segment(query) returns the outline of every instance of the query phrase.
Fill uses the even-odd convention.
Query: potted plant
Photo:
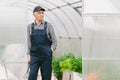
[[[53,72],[58,79],[58,80],[62,80],[62,77],[63,71],[73,71],[77,72],[82,73],[82,58],[81,57],[77,58],[76,58],[71,54],[69,54],[71,53],[64,55],[57,58],[53,57],[52,65],[53,71]]]

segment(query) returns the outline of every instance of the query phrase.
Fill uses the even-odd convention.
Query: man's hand
[[[51,46],[51,50],[53,54],[54,50]]]
[[[27,55],[27,61],[29,65],[30,63],[30,54]]]

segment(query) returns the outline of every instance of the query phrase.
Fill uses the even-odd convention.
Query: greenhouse
[[[27,29],[28,25],[35,21],[33,11],[36,6],[41,6],[44,10],[45,8],[44,15],[44,21],[51,23],[55,32],[55,34],[57,41],[57,46],[56,50],[52,53],[52,76],[51,80],[120,80],[120,67],[119,69],[120,63],[119,64],[120,58],[120,21],[119,23],[120,15],[120,1],[118,0],[1,0],[0,5],[0,11],[1,9],[0,16],[0,71],[0,80],[28,80],[29,70],[29,66],[27,60],[27,49],[28,45],[27,34]],[[39,69],[37,80],[42,80],[41,74]]]

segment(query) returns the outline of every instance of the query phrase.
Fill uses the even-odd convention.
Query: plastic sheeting
[[[91,0],[93,1],[89,0],[83,0],[84,4],[83,2],[84,8],[84,12],[82,13],[86,14],[90,15],[91,14],[95,14],[93,15],[100,14],[107,14],[105,13],[114,14],[120,14],[120,1],[118,0]]]
[[[97,58],[119,58],[120,54],[119,55],[120,51],[120,47],[119,49],[120,43],[120,23],[119,25],[120,16],[98,16],[94,17],[96,16],[92,17],[94,16],[90,16],[88,17],[84,17],[84,25],[85,29],[84,27],[85,38],[83,38],[84,40],[83,39],[84,44],[83,47],[84,51],[83,49],[84,53],[83,51],[84,54],[83,55],[84,57]]]
[[[119,65],[120,59],[120,23],[119,24],[120,16],[120,11],[119,4],[120,4],[118,0],[84,0],[83,15],[84,34],[84,36],[82,40],[82,45],[83,63],[83,76],[84,80],[118,80],[120,79],[119,75],[119,69],[120,63]]]
[[[13,45],[8,45],[5,49],[3,53],[2,60],[1,58],[2,63],[1,61],[1,66],[0,67],[3,67],[2,72],[3,70],[3,74],[6,74],[6,77],[3,78],[5,78],[9,80],[9,79],[18,80],[24,80],[24,76],[27,70],[27,56],[25,52],[25,48],[23,44],[11,44]]]
[[[23,1],[15,0],[10,1],[6,0],[2,0],[2,2],[0,4],[0,12],[1,10],[0,17],[0,26],[1,24],[0,29],[0,46],[5,46],[9,44],[18,43],[24,43],[25,38],[26,36],[25,31],[26,27],[24,26],[27,26],[27,5],[26,7],[27,3],[27,0],[21,0]]]

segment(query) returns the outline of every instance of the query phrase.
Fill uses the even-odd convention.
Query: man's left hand
[[[51,46],[51,50],[53,54],[54,50]]]

